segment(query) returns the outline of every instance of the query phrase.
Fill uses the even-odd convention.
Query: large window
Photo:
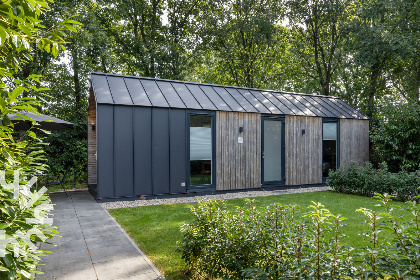
[[[334,120],[325,120],[323,123],[323,161],[322,165],[323,171],[323,177],[328,177],[329,170],[334,170],[338,167],[337,162],[338,164],[338,121]]]
[[[211,185],[212,183],[212,172],[213,150],[212,115],[190,115],[189,147],[190,163],[190,186]]]

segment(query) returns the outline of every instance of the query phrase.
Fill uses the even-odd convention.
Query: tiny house
[[[88,112],[88,183],[90,192],[98,199],[134,197],[138,196],[195,192],[202,190],[227,190],[248,189],[270,186],[321,184],[331,169],[335,169],[345,162],[355,160],[363,163],[369,160],[369,121],[367,117],[339,98],[335,97],[292,93],[248,88],[99,73],[92,73]]]

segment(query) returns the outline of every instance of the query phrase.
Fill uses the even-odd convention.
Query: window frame
[[[322,158],[321,165],[322,180],[324,184],[325,182],[328,177],[324,177],[323,173],[323,169],[324,145],[324,133],[323,124],[326,123],[336,123],[337,125],[336,152],[336,171],[340,166],[340,119],[338,118],[322,118],[322,139],[321,137],[322,144],[322,148],[321,152],[322,152],[321,160]]]

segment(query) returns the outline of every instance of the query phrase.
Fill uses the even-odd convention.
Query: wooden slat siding
[[[94,96],[92,89],[91,88],[89,100],[88,117],[88,174],[88,184],[97,184],[97,164],[96,153],[97,149],[96,134],[96,129],[92,131],[92,125],[96,125],[96,104]]]
[[[216,181],[216,190],[222,190],[237,189],[256,188],[261,186],[261,144],[260,140],[261,136],[261,115],[256,113],[223,112],[219,111],[216,114],[216,172],[217,176]],[[238,144],[238,136],[244,137],[244,144]],[[239,127],[244,127],[244,132],[239,135]]]
[[[285,147],[286,151],[285,156],[285,167],[286,185],[294,185],[315,184],[322,183],[322,118],[318,117],[290,116],[286,115],[285,118]],[[305,129],[305,134],[302,136],[302,130]]]
[[[365,165],[365,161],[369,161],[369,120],[345,119],[340,119],[340,166],[348,162],[353,160],[358,161],[361,165]]]

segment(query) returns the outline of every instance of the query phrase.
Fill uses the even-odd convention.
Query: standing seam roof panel
[[[254,113],[258,113],[261,111],[259,111],[243,96],[242,95],[237,89],[233,88],[225,88],[230,94],[241,106],[247,112]]]
[[[282,112],[267,98],[263,95],[261,91],[254,90],[250,90],[250,93],[262,104],[273,114],[282,114]]]
[[[245,110],[240,105],[229,93],[225,88],[218,86],[212,88],[219,94],[219,95],[229,106],[232,110],[232,111],[241,112],[245,112]]]
[[[253,105],[259,112],[264,113],[270,113],[272,112],[258,100],[250,91],[242,89],[238,89],[238,90],[243,97],[249,101],[249,103],[253,104]]]
[[[337,110],[336,106],[335,106],[329,102],[327,102],[327,99],[329,98],[324,97],[320,97],[318,98],[317,99],[318,103],[328,110],[332,112],[334,118],[335,117],[345,117],[341,111]]]
[[[186,108],[193,109],[204,109],[200,105],[196,99],[191,93],[188,89],[185,84],[181,83],[173,82],[175,83],[171,83],[172,86],[186,106]]]
[[[92,82],[96,98],[96,102],[99,103],[103,103],[114,104],[113,98],[112,98],[107,79],[107,77],[102,75],[92,75]]]
[[[108,76],[107,78],[109,86],[110,91],[114,101],[114,103],[118,104],[129,105],[133,105],[133,103],[130,95],[125,84],[124,79],[112,76]]]
[[[343,109],[341,104],[339,104],[337,100],[333,98],[328,98],[328,102],[333,106],[339,111],[346,116],[348,117],[346,118],[355,118],[355,117],[351,111],[351,113],[347,112]]]
[[[305,116],[316,116],[316,114],[306,106],[302,103],[300,97],[299,99],[294,95],[284,95],[284,97],[288,100],[301,111],[303,112]]]
[[[359,118],[364,119],[367,117],[365,116],[356,109],[352,107],[346,102],[341,99],[342,98],[337,98],[338,102],[340,103],[346,108],[350,111],[351,111],[355,114],[356,114],[357,117],[354,118]]]
[[[332,111],[322,104],[321,103],[322,98],[314,96],[306,96],[304,97],[309,103],[313,104],[314,107],[320,111],[327,117],[336,117],[336,113],[335,115]]]
[[[285,114],[292,115],[300,115],[305,116],[306,114],[297,106],[296,105],[296,100],[291,99],[293,100],[292,101],[287,98],[285,94],[277,93],[273,93],[273,98],[278,100],[283,106]]]
[[[319,108],[312,103],[308,101],[307,96],[299,95],[301,96],[295,96],[301,103],[313,112],[318,116],[319,115],[323,117],[328,117],[328,114],[324,113],[322,109],[323,108]],[[314,100],[312,99],[312,101],[316,101]]]
[[[218,110],[225,111],[232,111],[232,110],[229,105],[225,102],[213,88],[214,87],[204,85],[200,85],[201,90],[202,90],[213,103],[217,108]]]
[[[125,83],[132,100],[134,105],[147,106],[151,106],[150,100],[149,99],[139,79],[133,78],[125,78]]]
[[[284,112],[287,112],[291,110],[288,108],[274,96],[275,95],[270,92],[266,91],[262,91],[260,92],[265,98],[269,99],[272,104],[277,108],[278,112],[277,114],[287,114]]]
[[[186,84],[187,88],[189,89],[191,93],[197,100],[202,108],[206,110],[217,110],[217,109],[210,99],[208,97],[201,89],[198,85],[192,84]]]
[[[158,87],[155,81],[152,80],[140,79],[145,91],[149,98],[151,102],[152,106],[161,107],[170,107],[170,105],[166,100],[162,93]]]
[[[157,85],[167,101],[171,108],[186,108],[186,106],[172,86],[169,82],[160,81],[156,81]]]

